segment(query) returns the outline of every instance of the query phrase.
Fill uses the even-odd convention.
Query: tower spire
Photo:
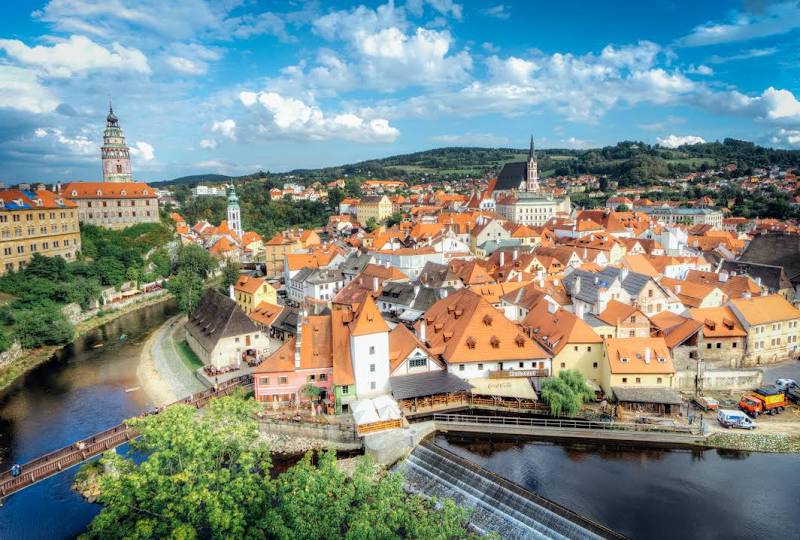
[[[529,154],[528,157],[529,161],[537,159],[536,158],[535,153],[534,140],[533,135],[531,135],[530,140]]]

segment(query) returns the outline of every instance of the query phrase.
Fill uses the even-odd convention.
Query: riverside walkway
[[[692,445],[702,442],[706,436],[706,431],[700,423],[692,426],[598,421],[567,419],[548,419],[498,416],[481,416],[450,414],[434,414],[433,418],[436,431],[443,432],[457,432],[493,435],[510,435],[622,441]]]
[[[124,422],[104,431],[82,439],[68,446],[36,458],[20,466],[19,475],[13,476],[10,469],[0,473],[0,500],[14,493],[90,459],[108,450],[126,443],[140,435]],[[243,375],[220,384],[216,389],[211,388],[177,401],[167,406],[179,404],[193,405],[199,408],[205,406],[210,399],[228,395],[238,388],[249,389],[253,384],[252,375]]]

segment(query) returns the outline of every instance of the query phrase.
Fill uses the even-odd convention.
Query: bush
[[[542,383],[541,396],[548,405],[552,415],[557,416],[563,415],[573,416],[580,412],[583,403],[594,399],[594,392],[590,389],[581,373],[575,370],[566,370],[559,373],[558,377],[547,379]]]

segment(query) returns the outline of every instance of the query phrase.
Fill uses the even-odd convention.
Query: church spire
[[[535,150],[534,143],[534,139],[532,135],[531,134],[528,160],[529,162],[535,160],[536,160]]]

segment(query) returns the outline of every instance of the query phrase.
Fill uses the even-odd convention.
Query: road
[[[791,360],[772,366],[761,366],[760,368],[763,373],[763,380],[764,384],[774,384],[775,380],[779,378],[790,378],[800,382],[800,361],[795,360]]]
[[[155,366],[160,376],[171,389],[176,396],[187,396],[207,389],[197,378],[192,370],[186,366],[176,348],[176,343],[173,335],[182,323],[182,317],[176,317],[170,322],[164,324],[157,332],[150,352]]]

